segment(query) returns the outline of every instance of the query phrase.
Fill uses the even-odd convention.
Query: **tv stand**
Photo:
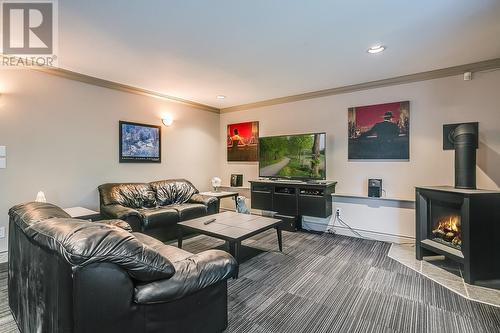
[[[332,215],[332,201],[331,194],[335,193],[336,181],[324,181],[304,182],[300,181],[283,179],[277,180],[260,180],[250,181],[251,187],[251,208],[275,212],[279,215],[277,216],[290,224],[288,230],[300,228],[300,223],[297,223],[303,215],[315,217],[325,218]]]

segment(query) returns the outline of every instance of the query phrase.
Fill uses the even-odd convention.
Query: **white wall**
[[[327,179],[338,181],[337,192],[366,195],[367,178],[382,178],[388,197],[413,198],[415,185],[453,185],[454,179],[453,166],[454,152],[442,150],[442,125],[446,123],[473,121],[479,121],[481,146],[478,152],[478,188],[497,189],[500,184],[500,77],[500,71],[474,73],[474,81],[464,81],[458,76],[374,89],[278,105],[222,114],[220,120],[220,141],[225,142],[226,128],[227,124],[247,121],[259,121],[260,136],[315,132],[327,132]],[[410,162],[347,161],[347,111],[348,107],[399,101],[410,100]],[[354,227],[367,228],[365,219],[379,222],[381,229],[390,231],[394,229],[408,230],[407,223],[413,223],[413,214],[391,215],[382,217],[373,215],[371,210],[363,210],[365,215],[357,215],[351,223]],[[219,148],[220,164],[220,175],[227,184],[231,173],[244,173],[244,182],[258,177],[258,163],[227,163],[225,148],[222,144]],[[381,219],[399,219],[396,223],[404,224],[404,227],[394,227],[394,221],[375,221]]]
[[[0,169],[0,226],[8,226],[7,210],[15,204],[34,200],[37,191],[43,190],[49,202],[65,207],[77,205],[97,209],[98,205],[97,186],[105,182],[146,181],[182,177],[189,179],[201,190],[208,190],[211,177],[218,173],[219,115],[154,98],[135,95],[98,87],[37,72],[17,69],[1,69],[0,75],[0,146],[7,145],[7,169]],[[124,120],[160,125],[162,114],[172,114],[175,123],[170,127],[162,127],[162,164],[119,164],[118,159],[118,120]],[[0,239],[0,252],[7,250],[7,238]]]

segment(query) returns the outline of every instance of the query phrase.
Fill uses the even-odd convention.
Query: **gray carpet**
[[[500,309],[467,300],[387,257],[390,244],[339,236],[298,233],[284,233],[284,253],[277,252],[276,232],[269,231],[253,238],[244,244],[270,251],[259,254],[241,265],[239,280],[229,280],[229,327],[227,332],[468,332],[500,332]],[[0,332],[18,332],[8,311],[6,293],[6,267],[4,263],[0,267]],[[221,242],[205,236],[198,236],[184,241],[184,248],[194,253],[220,245]]]

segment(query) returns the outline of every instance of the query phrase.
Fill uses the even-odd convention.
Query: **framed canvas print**
[[[253,122],[249,122],[227,125],[227,161],[254,162],[258,161],[258,151],[259,123],[256,121]]]
[[[131,122],[119,121],[119,159],[120,163],[161,163],[161,127],[159,126],[136,123]]]
[[[410,111],[409,108],[409,101],[397,102],[366,106],[354,107],[348,109],[348,160],[409,160]]]

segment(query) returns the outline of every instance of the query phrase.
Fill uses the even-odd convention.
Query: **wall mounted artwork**
[[[120,121],[119,124],[119,159],[120,163],[161,163],[161,127],[159,126]]]
[[[237,161],[242,162],[258,162],[259,122],[255,121],[253,122],[249,122],[227,125],[227,161],[233,162]]]
[[[409,101],[397,102],[366,106],[354,107],[348,109],[348,160],[409,160],[410,111],[409,108]]]

